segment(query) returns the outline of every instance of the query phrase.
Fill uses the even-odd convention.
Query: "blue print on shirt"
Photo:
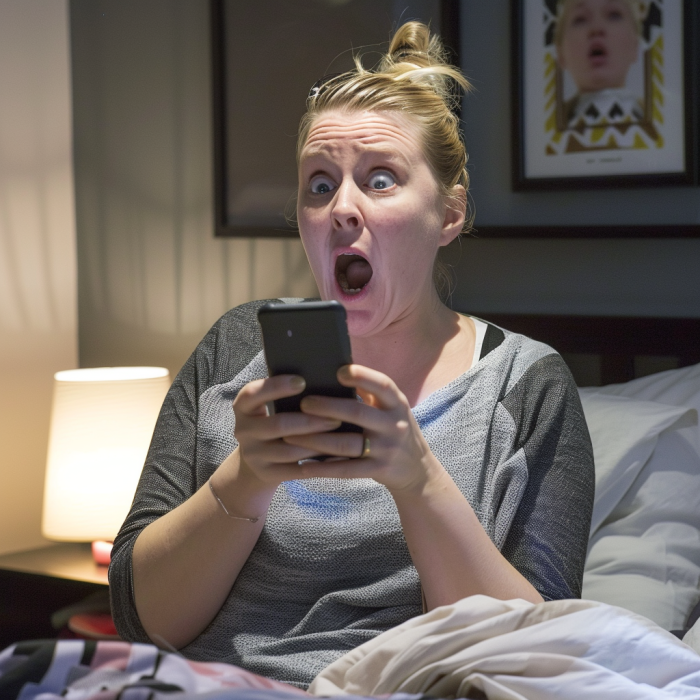
[[[349,511],[349,501],[345,498],[339,496],[315,492],[306,487],[301,481],[294,480],[284,482],[284,487],[291,498],[299,508],[317,517],[328,519],[337,519],[346,517]]]
[[[436,396],[432,395],[420,404],[419,414],[416,418],[419,427],[422,431],[427,429],[434,423],[442,419],[444,416],[462,396]]]

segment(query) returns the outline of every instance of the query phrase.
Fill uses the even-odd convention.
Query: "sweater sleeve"
[[[595,479],[592,447],[578,392],[570,372],[559,355],[551,354],[532,364],[502,401],[516,423],[516,450],[523,449],[528,469],[528,482],[502,550],[504,555],[538,591],[547,600],[580,597],[594,497]]]
[[[260,349],[261,342],[256,319],[257,310],[265,301],[247,303],[228,312],[210,330],[179,372],[167,394],[160,412],[131,509],[114,542],[109,573],[111,608],[116,628],[123,639],[138,642],[150,642],[136,611],[133,589],[132,552],[137,537],[148,525],[183,503],[194,494],[203,478],[197,479],[197,430],[199,397],[213,384],[225,382],[245,367]]]
[[[134,602],[132,572],[132,553],[136,539],[145,527],[188,499],[195,491],[195,470],[197,405],[198,371],[205,348],[212,340],[213,328],[179,372],[166,396],[158,418],[147,457],[137,488],[131,509],[114,542],[109,572],[111,607],[115,626],[124,640],[147,643],[151,641],[140,623]]]

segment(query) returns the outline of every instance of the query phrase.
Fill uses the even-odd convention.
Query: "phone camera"
[[[291,329],[287,331],[287,333],[288,337],[292,337],[292,331]]]

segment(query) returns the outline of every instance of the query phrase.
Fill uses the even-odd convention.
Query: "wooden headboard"
[[[590,316],[498,314],[469,312],[511,331],[521,333],[550,345],[563,355],[579,386],[601,385],[625,381],[659,371],[700,363],[700,318],[606,317]]]

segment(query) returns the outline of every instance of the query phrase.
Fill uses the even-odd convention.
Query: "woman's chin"
[[[346,310],[348,331],[351,336],[360,337],[372,332],[376,324],[378,308],[378,303],[372,298],[373,286],[371,281],[357,292],[350,292],[342,287],[335,279],[330,297],[343,305]]]
[[[351,338],[361,338],[371,336],[377,327],[377,320],[375,315],[370,309],[357,309],[351,308],[347,310],[347,320],[348,332]]]

